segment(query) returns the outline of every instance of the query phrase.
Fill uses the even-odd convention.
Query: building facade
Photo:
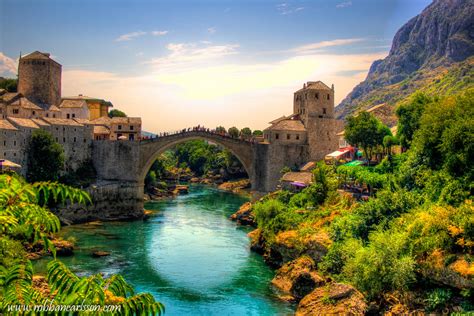
[[[304,83],[303,88],[294,93],[293,106],[293,115],[285,116],[270,122],[271,126],[264,130],[264,141],[270,144],[291,145],[308,145],[308,156],[310,160],[322,160],[326,154],[338,148],[338,138],[335,133],[343,127],[343,122],[335,119],[334,110],[334,85],[330,88],[321,81]]]

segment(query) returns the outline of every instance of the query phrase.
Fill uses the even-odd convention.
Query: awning
[[[7,168],[21,168],[21,165],[15,163],[11,161],[4,159],[0,159],[0,169]]]
[[[296,182],[291,182],[290,184],[297,187],[304,187],[308,186],[306,184],[301,182],[298,182],[294,181]]]
[[[341,150],[335,151],[327,155],[326,154],[326,158],[338,158],[345,154],[349,152],[349,150],[347,149],[343,149],[345,150]]]
[[[350,162],[349,162],[343,165],[344,166],[356,166],[363,165],[364,163],[364,162],[359,160],[355,160]]]

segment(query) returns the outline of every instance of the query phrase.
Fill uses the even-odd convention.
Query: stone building
[[[99,140],[105,139],[112,140],[140,140],[141,134],[141,118],[135,117],[115,117],[111,118],[107,117],[102,117],[95,120],[91,121],[96,128],[94,130],[94,139]]]
[[[61,80],[62,66],[51,58],[49,53],[44,53],[37,51],[20,58],[18,68],[18,92],[36,104],[39,104],[43,109],[47,109],[52,105],[59,105],[61,101]]]
[[[0,119],[0,159],[7,159],[16,162],[22,160],[22,145],[23,135],[12,123],[5,119]]]
[[[90,97],[79,94],[78,96],[66,97],[63,98],[61,103],[59,106],[63,113],[62,118],[66,118],[71,119],[75,118],[93,120],[97,119],[101,117],[108,117],[109,108],[113,106],[111,102],[102,99]]]
[[[305,143],[308,147],[308,156],[310,160],[322,160],[326,154],[338,148],[338,138],[335,133],[341,129],[344,123],[335,119],[334,112],[334,85],[330,88],[321,81],[304,83],[303,88],[294,93],[293,108],[293,114],[289,116],[285,116],[270,122],[271,126],[264,130],[264,136],[265,142],[272,144],[280,144],[284,145],[295,144],[301,145]]]
[[[0,88],[0,117],[5,118],[8,116],[12,117],[29,118],[35,118],[40,117],[44,115],[44,109],[40,107],[25,97],[20,93],[10,93]]]

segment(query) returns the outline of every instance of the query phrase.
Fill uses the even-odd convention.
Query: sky
[[[426,0],[319,0],[271,1],[255,0],[239,1],[217,0],[208,1],[174,0],[161,1],[143,0],[0,0],[0,77],[16,77],[18,57],[34,51],[49,52],[56,61],[63,65],[62,96],[81,94],[110,100],[114,106],[132,116],[141,116],[144,129],[151,132],[172,131],[199,124],[212,128],[219,125],[265,129],[269,121],[292,112],[293,92],[301,88],[304,82],[321,80],[329,85],[335,84],[336,106],[359,82],[363,81],[372,62],[388,55],[393,36],[402,25],[422,11],[432,1]]]

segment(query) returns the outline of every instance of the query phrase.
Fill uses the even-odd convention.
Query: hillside
[[[474,73],[473,69],[474,59],[474,2],[469,0],[436,0],[419,15],[413,18],[398,30],[393,40],[392,47],[388,56],[384,59],[375,61],[370,68],[367,78],[353,89],[351,93],[337,106],[336,111],[338,117],[343,118],[355,111],[368,108],[381,103],[387,103],[394,107],[396,103],[406,98],[417,90],[422,90],[430,94],[434,92],[438,94],[451,94],[474,85]]]

